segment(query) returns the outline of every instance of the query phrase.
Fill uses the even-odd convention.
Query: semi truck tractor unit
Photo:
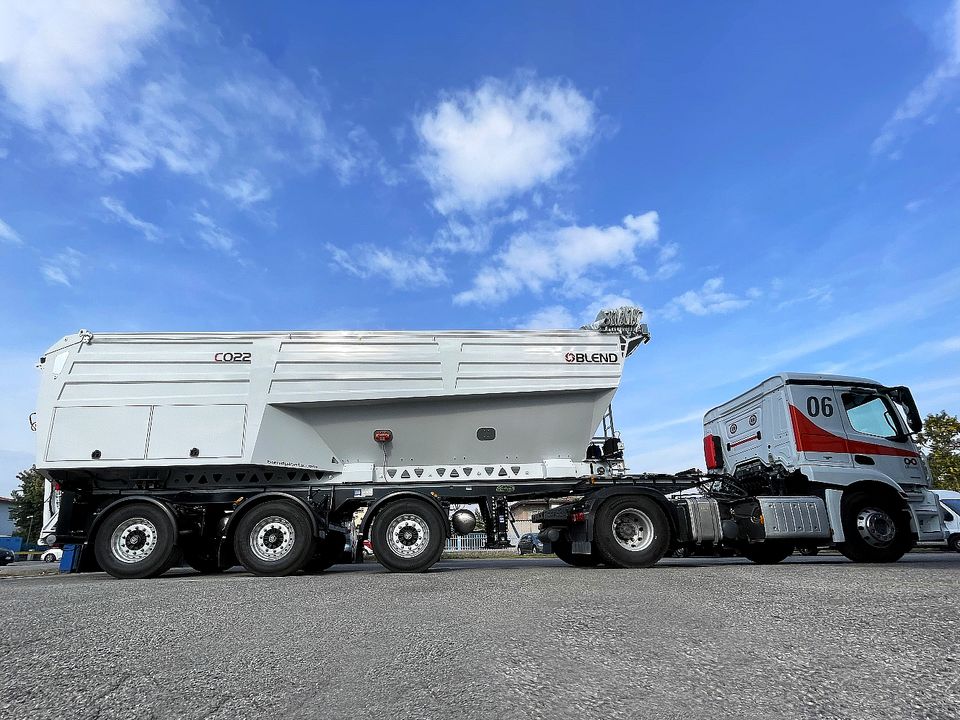
[[[602,311],[595,322],[578,330],[510,331],[78,334],[63,338],[40,358],[41,383],[36,417],[37,465],[50,484],[42,541],[81,546],[80,567],[99,567],[120,578],[158,576],[181,559],[201,572],[216,572],[239,563],[255,574],[276,575],[323,569],[340,560],[349,538],[356,538],[357,558],[369,539],[379,562],[392,571],[423,571],[438,560],[450,534],[472,532],[476,515],[460,509],[450,520],[450,506],[476,505],[484,518],[489,547],[508,545],[509,500],[570,498],[538,518],[545,547],[572,565],[648,566],[680,546],[728,545],[759,563],[780,560],[799,542],[835,544],[855,561],[895,560],[916,542],[938,531],[939,516],[922,459],[909,437],[920,425],[909,391],[855,378],[781,375],[706,415],[707,474],[630,474],[610,408],[627,359],[650,338],[638,307]]]

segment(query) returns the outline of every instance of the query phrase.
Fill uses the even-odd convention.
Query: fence
[[[481,532],[474,532],[464,536],[455,536],[447,540],[445,549],[448,551],[462,551],[479,550],[485,548],[486,544],[486,534]]]

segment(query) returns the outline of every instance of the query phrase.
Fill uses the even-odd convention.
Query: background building
[[[11,514],[13,506],[13,499],[9,497],[0,496],[0,537],[13,535],[15,527]]]

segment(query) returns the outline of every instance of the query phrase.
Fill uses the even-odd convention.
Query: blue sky
[[[913,387],[922,410],[960,412],[960,5],[934,1],[914,3],[749,2],[333,4],[49,2],[0,4],[0,495],[12,490],[14,472],[32,463],[33,439],[25,420],[35,403],[37,356],[60,336],[78,330],[140,330],[573,327],[590,320],[599,306],[632,302],[644,307],[654,340],[632,356],[615,408],[633,469],[674,471],[699,464],[702,411],[781,369],[859,374]]]

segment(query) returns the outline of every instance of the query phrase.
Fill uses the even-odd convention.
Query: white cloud
[[[676,417],[641,426],[629,427],[623,431],[635,435],[647,435],[660,432],[667,429],[683,425],[690,425],[702,423],[703,417],[709,408],[701,408],[701,409]]]
[[[398,180],[382,158],[376,144],[362,128],[352,125],[336,133],[328,129],[321,92],[305,93],[252,46],[228,46],[205,14],[163,2],[105,2],[0,3],[0,110],[37,131],[59,161],[97,168],[109,176],[140,174],[159,168],[191,178],[247,209],[271,197],[272,188],[290,173],[309,173],[324,165],[345,183],[366,172],[392,183]]]
[[[541,80],[530,74],[521,74],[510,81],[486,79],[474,91],[463,91],[445,97],[438,105],[417,118],[415,125],[422,146],[417,165],[435,192],[434,205],[443,214],[459,210],[476,211],[553,179],[570,166],[596,130],[596,111],[593,103],[568,83],[558,80]]]
[[[449,279],[443,269],[425,257],[396,252],[366,244],[357,245],[349,252],[329,242],[326,246],[333,264],[360,278],[385,277],[395,286],[407,289],[416,289],[427,286],[436,286],[448,283]]]
[[[57,284],[69,287],[82,276],[84,267],[88,265],[86,255],[68,246],[64,251],[45,261],[41,266],[40,271],[47,282],[51,284]]]
[[[740,297],[735,294],[723,290],[724,277],[715,277],[707,280],[699,290],[690,290],[672,299],[661,311],[665,317],[676,319],[684,313],[699,316],[728,313],[745,307],[751,303],[751,297]]]
[[[102,204],[113,215],[114,219],[120,221],[141,232],[147,240],[155,242],[159,240],[161,236],[161,230],[155,225],[139,218],[134,215],[125,207],[121,201],[115,198],[105,196],[100,198]]]
[[[925,342],[904,352],[886,356],[880,360],[872,363],[863,365],[860,369],[865,372],[911,360],[912,364],[919,362],[925,362],[955,353],[960,353],[960,336],[954,336],[938,340]]]
[[[566,329],[573,328],[576,324],[576,320],[570,311],[565,307],[561,305],[553,305],[541,309],[536,312],[526,320],[517,325],[517,329]]]
[[[23,241],[19,234],[11,227],[0,218],[0,243],[4,242],[15,245],[21,245]]]
[[[821,306],[829,305],[833,300],[833,291],[831,287],[827,286],[811,287],[806,293],[780,302],[776,305],[776,309],[779,310],[804,302],[813,302]],[[779,292],[779,286],[775,290]]]
[[[747,369],[739,376],[724,378],[729,382],[773,369],[782,370],[787,363],[847,341],[870,333],[895,323],[900,324],[928,316],[937,308],[945,304],[952,303],[960,296],[960,268],[955,268],[938,276],[930,278],[924,284],[928,289],[922,290],[895,302],[840,316],[832,316],[829,322],[793,332],[793,337],[778,350],[761,357],[755,366]],[[949,347],[952,339],[945,339],[944,343]]]
[[[63,0],[59,2],[0,2],[0,82],[7,97],[24,121],[35,128],[53,122],[73,133],[90,131],[105,120],[103,104],[105,90],[132,65],[140,60],[143,46],[156,39],[170,20],[167,3],[126,0],[108,0],[92,3],[81,0]]]
[[[593,322],[601,310],[617,308],[625,306],[640,306],[627,295],[605,294],[589,304],[578,313],[573,312],[565,306],[558,304],[545,307],[535,312],[529,317],[515,325],[520,329],[567,329],[578,328]]]
[[[270,187],[265,182],[261,174],[254,169],[229,182],[223,188],[225,194],[240,205],[245,207],[269,199],[271,195]]]
[[[197,233],[207,246],[211,248],[231,255],[235,254],[235,248],[236,240],[231,234],[216,223],[212,218],[199,212],[193,213],[193,219],[198,226]]]
[[[934,105],[952,91],[960,78],[960,0],[954,0],[943,22],[943,28],[947,38],[946,57],[920,84],[911,91],[886,122],[872,144],[871,151],[875,154],[885,153],[907,130],[907,125],[930,112]]]
[[[659,237],[658,213],[652,211],[639,216],[628,215],[621,225],[603,227],[574,225],[519,233],[510,238],[491,263],[478,272],[470,289],[455,295],[455,301],[460,304],[501,302],[525,290],[539,292],[548,286],[557,285],[566,292],[583,294],[585,278],[593,269],[632,265],[638,248],[654,244]]]

